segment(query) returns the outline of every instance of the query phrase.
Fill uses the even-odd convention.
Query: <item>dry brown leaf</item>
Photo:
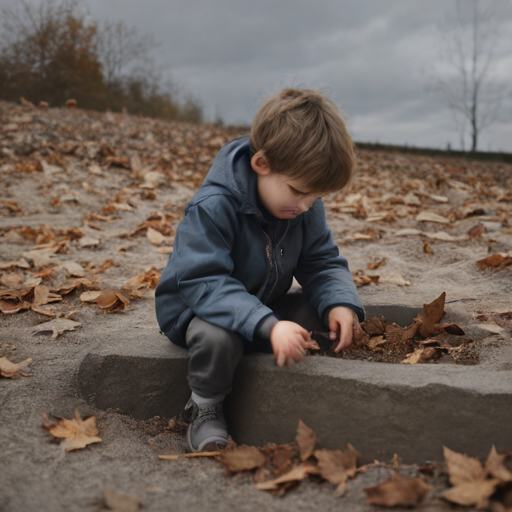
[[[485,472],[484,468],[478,459],[470,457],[466,455],[455,452],[444,446],[443,447],[443,451],[451,484],[454,486],[461,484],[485,479]]]
[[[512,267],[512,255],[502,253],[498,253],[479,260],[476,263],[480,269],[493,268],[500,269],[498,268]]]
[[[47,286],[43,285],[37,285],[34,289],[34,294],[33,303],[35,306],[39,306],[47,304],[53,302],[57,302],[62,300],[62,297],[58,294],[52,293]]]
[[[102,293],[101,291],[86,291],[81,294],[79,298],[80,301],[90,303],[94,303]]]
[[[466,506],[476,505],[479,508],[484,508],[489,498],[494,493],[499,482],[499,479],[489,479],[485,480],[477,480],[461,483],[445,491],[440,496],[453,503]]]
[[[55,306],[49,305],[42,305],[40,306],[32,304],[30,309],[35,312],[42,315],[54,318],[57,316],[57,309]]]
[[[100,244],[101,240],[94,237],[88,236],[83,236],[78,242],[79,246],[83,248],[92,247],[96,247]]]
[[[52,332],[51,341],[55,340],[57,336],[62,334],[66,331],[73,331],[76,327],[80,327],[82,324],[79,322],[63,318],[55,319],[45,323],[36,326],[32,333],[35,334],[46,332]]]
[[[253,446],[241,445],[227,450],[223,450],[220,454],[219,461],[225,468],[232,472],[236,472],[255,469],[261,467],[265,463],[266,459],[265,455],[257,448]]]
[[[15,287],[19,285],[24,282],[24,277],[22,274],[14,273],[8,273],[10,274],[5,274],[0,277],[0,283],[6,286],[11,287]]]
[[[431,222],[445,224],[450,224],[450,222],[447,218],[437,214],[430,211],[423,211],[418,214],[415,219],[418,222]]]
[[[389,507],[404,506],[413,506],[420,503],[431,488],[431,486],[425,484],[421,478],[410,478],[399,475],[395,475],[387,481],[371,487],[367,487],[363,489],[366,495],[366,500],[370,503],[376,505]]]
[[[353,276],[353,280],[356,286],[358,287],[371,284],[373,283],[378,284],[379,282],[380,276],[378,275],[372,275],[372,276],[364,274],[362,271],[356,271]]]
[[[387,262],[387,258],[385,257],[384,257],[379,260],[370,262],[367,263],[367,268],[370,270],[375,270]]]
[[[86,268],[86,270],[92,272],[93,274],[97,274],[102,273],[108,269],[109,268],[116,265],[115,260],[110,258],[104,261],[100,266],[98,266],[94,264],[89,264]]]
[[[423,313],[421,316],[421,322],[418,328],[419,334],[424,338],[436,335],[440,332],[440,328],[436,324],[442,319],[445,314],[444,308],[446,296],[446,292],[443,292],[439,297],[430,303],[423,305]]]
[[[83,290],[98,289],[98,286],[94,282],[87,278],[78,278],[63,285],[57,288],[50,289],[52,292],[64,295],[68,294],[75,290]]]
[[[140,509],[142,504],[140,499],[136,495],[123,493],[110,486],[105,486],[103,489],[103,499],[106,506],[115,512],[138,512]]]
[[[70,277],[85,277],[85,269],[79,264],[73,261],[68,261],[61,263],[61,266],[65,268],[67,272]]]
[[[156,252],[162,254],[171,254],[173,251],[173,247],[171,246],[165,246],[157,249]]]
[[[410,353],[405,359],[400,362],[403,364],[415,364],[423,362],[428,360],[435,356],[437,351],[435,347],[422,347],[421,348],[417,348],[414,352]]]
[[[105,290],[97,297],[96,302],[99,308],[104,311],[110,313],[124,310],[130,303],[130,299],[120,292],[112,289],[107,289],[109,290]]]
[[[279,489],[279,485],[284,483],[303,480],[307,475],[312,474],[317,474],[319,470],[315,466],[308,464],[302,464],[297,466],[290,471],[279,477],[275,479],[267,481],[261,482],[255,484],[259,490],[265,490],[270,491]]]
[[[160,279],[161,272],[156,270],[154,266],[152,268],[132,278],[125,282],[122,288],[126,290],[138,290],[146,288],[155,289]]]
[[[401,286],[411,286],[412,283],[404,278],[404,277],[397,273],[388,273],[386,274],[382,274],[381,273],[379,282],[382,284],[395,284]]]
[[[467,231],[467,235],[472,238],[476,238],[487,232],[487,229],[484,224],[480,223],[478,223]]]
[[[8,270],[14,268],[30,269],[30,264],[24,258],[20,258],[18,261],[4,262],[0,262],[0,270]]]
[[[7,378],[15,378],[19,376],[29,376],[33,374],[31,374],[29,366],[33,359],[29,358],[19,363],[14,363],[10,361],[5,357],[0,357],[0,375]]]
[[[317,437],[313,430],[306,426],[305,423],[299,420],[296,437],[296,441],[299,446],[301,460],[304,461],[308,459],[313,453],[317,442]]]
[[[340,484],[346,482],[347,479],[356,475],[357,469],[356,463],[357,461],[357,457],[354,450],[331,450],[323,449],[321,450],[315,450],[314,455],[318,461],[318,466],[320,470],[320,475],[325,479],[334,484]]]
[[[372,336],[384,334],[387,323],[386,318],[382,315],[379,317],[373,317],[369,319],[363,321],[361,324],[362,329],[368,334]]]
[[[502,483],[512,482],[512,472],[506,468],[504,463],[507,457],[507,454],[498,454],[493,444],[491,451],[488,456],[485,466],[485,470],[487,474],[492,476],[497,479]]]
[[[368,347],[371,349],[379,348],[378,347],[387,343],[387,340],[383,337],[385,336],[376,336],[372,338],[371,338],[369,342],[368,343]]]
[[[96,417],[91,417],[85,420],[81,419],[77,408],[75,411],[75,419],[71,420],[56,416],[60,421],[51,420],[48,414],[43,414],[43,424],[50,432],[54,437],[65,439],[63,443],[66,451],[81,449],[92,443],[97,443],[103,441],[98,436],[98,431],[96,427]]]
[[[427,254],[433,255],[434,253],[434,252],[430,247],[427,241],[423,241],[423,252]]]
[[[163,235],[158,231],[148,226],[147,231],[147,237],[152,244],[155,245],[160,245],[165,242],[166,239],[164,235]]]
[[[24,302],[16,304],[12,304],[2,300],[0,300],[0,311],[4,314],[13,314],[17,313],[21,311],[27,310],[31,308],[31,304],[27,302]]]

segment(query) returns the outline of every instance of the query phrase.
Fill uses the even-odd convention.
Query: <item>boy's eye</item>
[[[291,186],[289,186],[293,194],[298,195],[305,195],[303,196],[307,195],[307,194],[298,190]]]

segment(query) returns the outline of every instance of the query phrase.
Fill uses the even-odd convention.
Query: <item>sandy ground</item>
[[[66,269],[66,262],[79,263],[99,288],[120,288],[127,280],[151,268],[162,270],[169,256],[157,250],[172,246],[172,236],[188,200],[193,196],[219,147],[245,130],[189,126],[119,115],[57,110],[31,110],[0,102],[0,261],[1,291],[14,287],[12,278],[24,283],[50,268],[54,271],[40,282],[55,290],[74,279]],[[33,311],[0,315],[0,353],[16,363],[31,357],[33,376],[14,379],[0,378],[0,511],[87,511],[100,506],[104,484],[139,496],[145,510],[286,510],[337,509],[374,510],[365,503],[361,488],[384,481],[393,471],[385,467],[374,468],[349,483],[346,497],[335,497],[333,484],[305,481],[281,499],[255,489],[248,475],[229,478],[214,460],[159,461],[154,450],[184,452],[183,436],[163,429],[167,419],[143,423],[110,411],[96,411],[76,397],[75,378],[81,359],[101,341],[101,331],[122,327],[124,315],[138,315],[141,325],[154,322],[152,290],[142,290],[143,297],[132,302],[126,311],[109,315],[79,300],[80,292],[71,292],[54,304],[57,315],[79,310],[73,315],[83,325],[52,340],[49,334],[32,335],[35,326],[51,319]],[[511,312],[512,268],[480,270],[475,261],[497,253],[512,253],[512,166],[396,154],[359,151],[360,171],[349,192],[325,197],[330,226],[342,255],[347,256],[352,272],[380,276],[380,283],[359,288],[364,304],[399,304],[419,306],[447,292],[447,313],[460,320],[474,336],[481,364],[498,371],[512,369],[511,322],[504,313]],[[76,406],[83,415],[95,415],[103,442],[68,454],[41,425],[44,412],[71,418]],[[6,265],[41,243],[50,247],[63,241],[60,252],[27,257],[28,269]],[[421,510],[452,509],[436,497],[447,481],[440,476]],[[165,240],[156,246],[146,237],[147,226],[135,235],[134,231],[151,216]],[[425,210],[443,216],[443,223],[419,221],[416,216]],[[385,257],[387,261],[372,272],[367,264]],[[482,223],[480,236],[467,236],[468,230]],[[100,241],[96,246],[81,246],[86,236]],[[492,322],[499,334],[477,327]],[[101,272],[101,264],[111,258],[115,264]],[[80,235],[71,236],[68,229],[80,229]],[[479,321],[477,315],[486,315],[487,320]]]

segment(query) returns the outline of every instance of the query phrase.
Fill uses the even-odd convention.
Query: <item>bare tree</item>
[[[150,60],[150,52],[154,49],[159,46],[151,35],[139,35],[135,27],[129,27],[122,21],[113,22],[107,20],[101,26],[99,30],[99,43],[98,50],[103,72],[107,86],[120,83],[127,72],[132,71],[134,66],[139,65],[145,61]]]
[[[479,136],[483,130],[498,120],[500,106],[507,93],[507,87],[495,76],[494,69],[498,36],[497,25],[493,6],[486,3],[484,8],[479,0],[456,0],[457,16],[455,22],[441,26],[441,41],[443,51],[433,79],[428,88],[438,93],[444,100],[451,110],[460,136],[461,146],[465,150],[465,136],[469,127],[471,141],[471,151],[477,150]],[[469,19],[465,15],[469,10]]]

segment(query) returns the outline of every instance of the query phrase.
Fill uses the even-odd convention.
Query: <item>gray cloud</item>
[[[244,0],[85,0],[94,18],[123,19],[126,23],[137,27],[141,33],[151,33],[163,44],[155,55],[169,77],[201,100],[209,118],[218,111],[227,122],[249,124],[258,105],[268,90],[275,91],[284,86],[299,85],[324,89],[349,117],[351,130],[356,139],[362,140],[444,147],[449,140],[456,147],[458,140],[450,112],[440,99],[425,92],[425,81],[440,56],[438,23],[455,15],[455,0],[363,0],[261,0],[257,2]],[[500,43],[496,49],[497,60],[496,73],[512,84],[512,2],[507,0],[486,1],[486,5],[493,4],[497,15]],[[503,104],[502,122],[482,134],[480,148],[512,151],[512,97]]]

